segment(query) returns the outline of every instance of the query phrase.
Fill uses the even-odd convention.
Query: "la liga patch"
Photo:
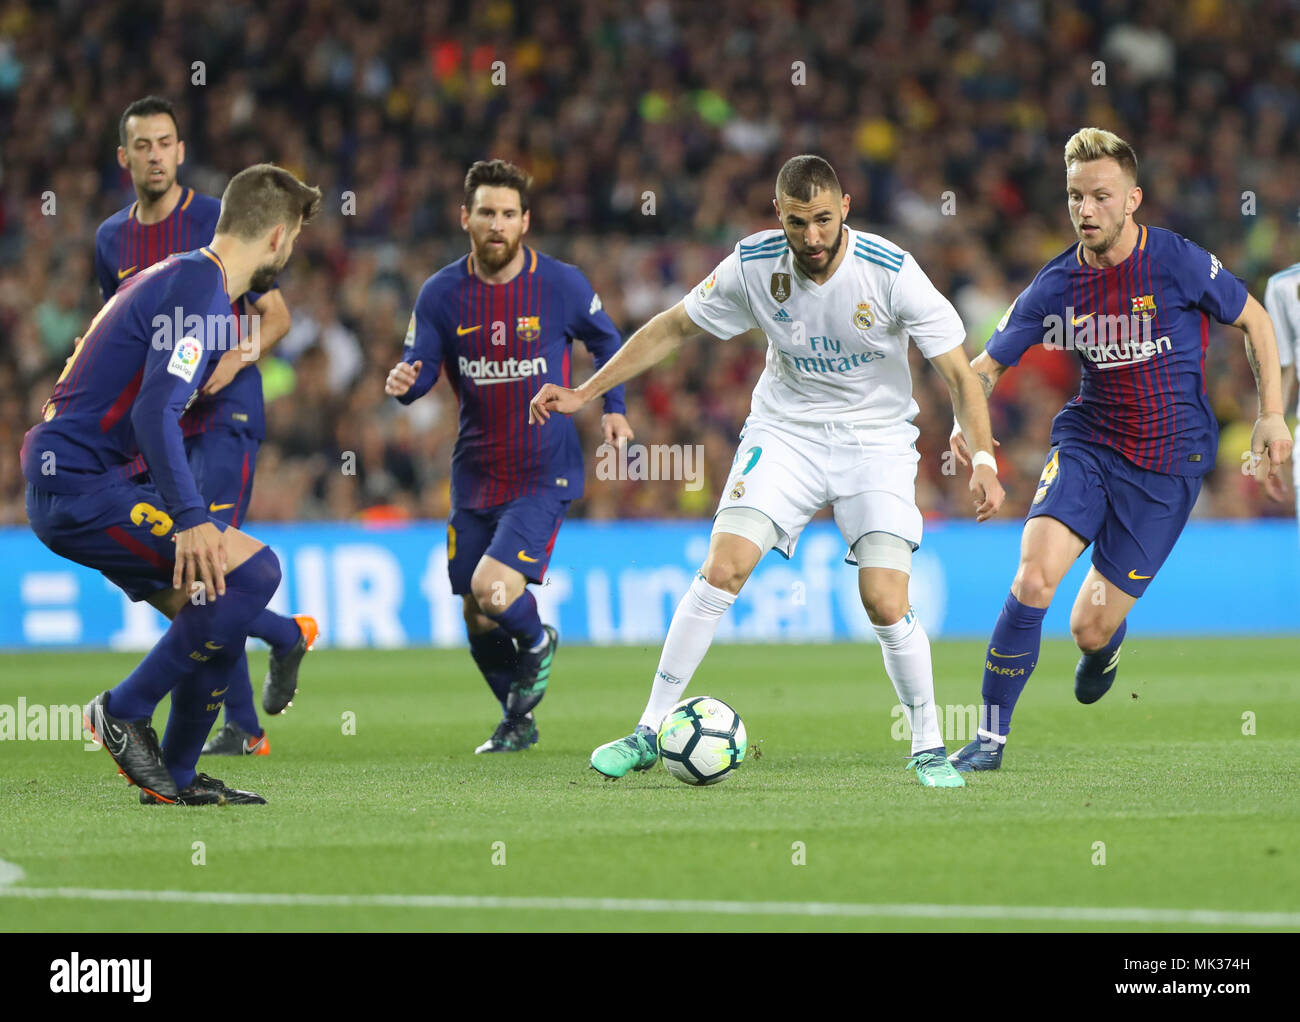
[[[168,373],[176,376],[188,383],[192,382],[202,358],[202,343],[194,337],[183,337],[177,342],[167,367]]]

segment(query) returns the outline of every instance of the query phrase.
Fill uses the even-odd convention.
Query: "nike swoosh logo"
[[[467,334],[481,329],[481,324],[470,327],[463,327],[459,325],[457,327],[457,336],[463,336]]]
[[[220,696],[224,694],[228,690],[229,686],[220,690],[211,690],[211,696],[215,698]]]
[[[1077,325],[1082,322],[1092,317],[1096,313],[1090,313],[1082,316],[1072,318],[1072,324]]]
[[[218,644],[214,643],[210,641],[205,641],[205,647],[210,650],[218,650],[224,648],[224,644]]]
[[[1032,651],[1019,654],[1001,654],[997,652],[995,648],[990,648],[990,654],[995,657],[1002,659],[1013,659],[1031,655]]]
[[[234,503],[217,504],[213,503],[209,506],[209,512],[216,512],[235,507]]]
[[[127,742],[127,736],[125,731],[110,724],[101,716],[103,742],[110,750],[115,758],[124,752]]]
[[[120,281],[127,276],[134,272],[137,267],[134,265],[124,270],[119,270],[117,274]]]
[[[1148,580],[1154,576],[1140,575],[1136,574],[1135,569],[1131,569],[1128,575],[1129,579],[1134,580]]]
[[[531,563],[536,563],[538,559],[536,558],[530,557],[521,549],[517,556],[522,560]]]

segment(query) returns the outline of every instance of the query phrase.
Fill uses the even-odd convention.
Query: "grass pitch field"
[[[143,808],[102,751],[85,752],[80,741],[6,741],[0,744],[0,861],[0,883],[0,930],[381,930],[682,929],[693,931],[863,929],[1219,930],[1300,927],[1300,822],[1294,765],[1300,755],[1294,682],[1300,639],[1159,641],[1130,638],[1116,688],[1094,707],[1076,705],[1072,693],[1073,646],[1049,642],[1017,715],[1007,766],[958,790],[923,790],[903,768],[909,745],[891,737],[895,699],[874,645],[717,647],[689,689],[727,699],[747,721],[752,758],[720,786],[694,790],[658,769],[610,783],[586,767],[593,746],[628,733],[643,705],[659,649],[560,648],[549,694],[538,711],[541,744],[523,755],[473,756],[499,716],[466,651],[314,652],[304,664],[303,689],[287,717],[269,722],[271,757],[201,760],[200,769],[267,796],[267,807]],[[132,669],[135,654],[20,654],[3,658],[0,703],[80,704]],[[976,703],[983,643],[934,643],[939,703]],[[265,653],[250,656],[256,679],[265,671]],[[1242,734],[1249,711],[1257,734]]]

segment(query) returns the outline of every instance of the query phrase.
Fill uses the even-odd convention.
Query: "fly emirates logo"
[[[529,359],[510,358],[505,360],[492,360],[482,356],[474,360],[460,355],[458,363],[460,376],[473,380],[476,385],[485,385],[516,381],[544,375],[548,372],[547,360],[540,356]]]

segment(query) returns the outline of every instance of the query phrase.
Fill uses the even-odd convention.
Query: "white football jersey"
[[[940,294],[911,256],[881,237],[845,227],[843,260],[824,285],[815,284],[796,267],[782,229],[759,232],[742,240],[710,276],[684,297],[684,309],[700,329],[725,339],[757,328],[768,340],[765,368],[752,394],[751,417],[775,423],[821,425],[833,423],[876,428],[901,427],[917,414],[908,362],[909,336],[928,359],[963,345],[965,333],[962,321],[950,302]]]
[[[1278,346],[1281,366],[1285,367],[1296,363],[1300,338],[1300,262],[1272,275],[1266,285],[1264,305],[1272,321]],[[1300,416],[1300,401],[1297,405],[1297,416]],[[1300,464],[1296,470],[1300,474]]]

